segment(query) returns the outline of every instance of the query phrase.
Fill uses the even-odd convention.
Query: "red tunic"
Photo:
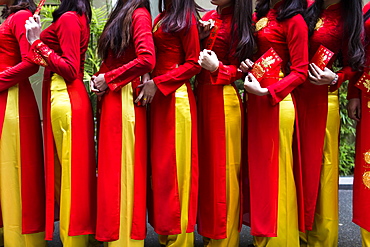
[[[256,36],[258,51],[255,57],[257,59],[272,47],[283,60],[281,66],[267,74],[260,82],[262,87],[268,88],[270,95],[264,96],[257,96],[253,94],[248,94],[247,109],[248,145],[248,157],[250,188],[250,216],[251,234],[255,236],[276,237],[277,233],[278,191],[279,143],[279,102],[306,80],[308,65],[308,35],[307,26],[302,16],[298,15],[286,20],[280,22],[276,20],[278,12],[277,8],[278,4],[266,14],[268,21],[267,25],[256,32]],[[281,69],[286,76],[279,81],[279,72]],[[255,15],[254,21],[258,21]]]
[[[30,46],[26,38],[25,26],[25,21],[33,15],[29,10],[22,10],[10,15],[0,26],[0,128],[0,137],[1,135],[7,101],[8,88],[18,84],[19,90],[19,113],[21,156],[21,181],[22,209],[22,234],[41,232],[45,231],[45,188],[44,179],[42,141],[41,126],[38,108],[28,77],[34,74],[38,71],[38,66],[27,60],[26,57]]]
[[[355,86],[356,80],[351,80],[349,86],[348,98],[361,98],[361,116],[360,121],[357,125],[356,140],[356,145],[355,168],[354,173],[353,196],[353,222],[368,231],[370,231],[370,216],[369,212],[370,204],[370,185],[369,181],[370,167],[370,133],[369,129],[370,119],[370,113],[369,109],[370,103],[370,94],[365,91],[361,91]],[[370,73],[370,44],[366,43],[365,51],[366,53],[365,73]],[[370,38],[370,18],[364,23],[367,40],[367,43]],[[370,8],[370,3],[365,5],[363,12],[366,13]]]
[[[72,144],[71,165],[71,202],[70,217],[69,236],[95,234],[96,214],[96,166],[94,148],[94,135],[92,109],[83,81],[84,61],[89,39],[89,26],[85,15],[80,16],[75,12],[66,12],[55,22],[41,33],[41,40],[35,41],[31,47],[30,56],[34,62],[43,65],[48,64],[45,68],[43,84],[43,102],[45,159],[46,175],[46,239],[51,240],[53,235],[54,223],[54,207],[55,203],[54,188],[54,160],[55,154],[50,112],[50,84],[52,73],[56,73],[64,78],[71,103],[72,111],[72,135],[71,140]]]
[[[110,90],[109,89],[103,97],[101,103],[101,107],[99,135],[99,148],[98,205],[97,229],[96,238],[102,241],[111,241],[119,239],[120,215],[121,176],[122,152],[122,136],[128,134],[122,133],[122,125],[127,123],[122,122],[122,114],[127,114],[126,109],[127,105],[123,105],[121,99],[121,88],[131,82],[133,90],[137,87],[140,82],[140,76],[151,71],[154,67],[155,63],[155,54],[152,36],[152,22],[150,13],[144,8],[139,8],[132,14],[132,40],[122,56],[117,58],[110,50],[108,57],[104,61],[98,73],[105,73],[105,78]],[[134,149],[134,202],[131,238],[138,240],[144,239],[146,235],[146,175],[147,160],[146,107],[139,107],[135,104],[134,108],[135,116],[135,129],[134,134],[135,138]],[[133,94],[131,101],[136,100]]]
[[[224,105],[228,102],[224,102],[224,85],[229,85],[244,75],[236,70],[240,63],[239,58],[234,56],[236,48],[237,41],[232,39],[231,30],[234,6],[222,9],[221,15],[215,10],[206,13],[202,19],[205,21],[212,19],[221,23],[212,49],[216,54],[219,60],[219,69],[212,73],[207,70],[203,69],[196,79],[198,84],[197,88],[199,135],[199,153],[200,171],[198,225],[198,232],[203,236],[214,239],[222,239],[227,238],[227,209],[226,174],[227,164],[225,120],[225,114]],[[235,86],[234,88],[240,103],[241,112],[243,112],[240,98]],[[209,42],[210,36],[203,41],[204,46]],[[235,143],[242,143],[239,141],[235,140]],[[211,193],[214,191],[218,193]]]
[[[165,33],[162,28],[158,23],[163,17],[165,13],[161,13],[155,20],[154,25],[155,26],[153,36],[156,49],[156,57],[157,61],[156,66],[152,74],[153,79],[158,88],[150,108],[151,121],[151,125],[150,129],[151,133],[150,148],[152,176],[152,192],[153,196],[152,201],[149,205],[149,220],[158,234],[165,235],[181,234],[181,218],[179,194],[177,186],[177,175],[176,166],[181,164],[176,164],[175,130],[176,122],[175,114],[176,110],[175,105],[175,91],[185,83],[189,99],[192,126],[191,135],[191,182],[188,221],[187,232],[193,232],[196,221],[198,186],[198,153],[196,119],[196,102],[190,84],[189,79],[200,71],[200,67],[197,63],[200,51],[199,38],[195,17],[193,17],[193,23],[188,31],[184,30],[174,33]]]
[[[306,230],[312,230],[317,199],[319,188],[326,126],[328,106],[328,85],[322,85],[320,86],[312,84],[308,80],[296,89],[294,93],[297,110],[297,121],[299,128],[300,155],[301,155],[305,210],[305,226]],[[340,52],[343,56],[344,64],[344,68],[337,72],[338,76],[338,84],[332,87],[333,91],[340,86],[342,82],[350,78],[354,73],[351,68],[347,65],[348,41],[343,38],[343,21],[341,17],[343,12],[341,3],[336,3],[321,11],[320,19],[314,32],[310,39],[309,55],[311,60],[321,44],[336,54],[327,65],[328,69],[332,69],[332,65]]]

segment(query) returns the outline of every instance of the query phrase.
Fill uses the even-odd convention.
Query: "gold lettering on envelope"
[[[273,56],[268,56],[270,57],[264,58],[262,60],[262,62],[261,62],[264,68],[271,68],[271,65],[275,63],[276,60],[275,60]]]

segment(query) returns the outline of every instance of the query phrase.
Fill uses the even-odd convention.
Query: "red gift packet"
[[[275,68],[281,64],[282,60],[272,47],[266,52],[256,61],[255,62],[250,72],[252,73],[254,77],[258,80],[262,78],[265,74]]]
[[[314,63],[316,65],[322,70],[324,70],[327,65],[332,57],[334,56],[334,53],[322,45],[320,45],[320,46],[311,60],[310,63]]]

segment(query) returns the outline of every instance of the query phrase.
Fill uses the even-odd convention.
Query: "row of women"
[[[88,0],[62,0],[59,8],[54,12],[52,25],[41,32],[39,16],[32,16],[36,8],[32,0],[0,0],[0,4],[7,4],[2,14],[6,19],[0,28],[0,196],[5,247],[40,247],[53,238],[54,220],[60,220],[60,236],[64,246],[95,246],[93,235],[108,246],[145,246],[147,208],[150,223],[158,234],[161,246],[194,246],[194,227],[203,236],[204,246],[239,246],[239,233],[242,223],[250,226],[255,246],[338,246],[338,143],[339,121],[337,88],[346,80],[350,80],[349,115],[359,121],[354,193],[354,222],[362,228],[363,246],[370,246],[370,179],[370,140],[368,131],[370,95],[354,86],[364,71],[368,72],[370,61],[370,46],[366,46],[370,34],[369,5],[363,18],[361,0],[317,0],[313,2],[304,0],[256,0],[256,12],[252,15],[252,0],[210,0],[217,8],[198,19],[198,12],[203,10],[192,0],[159,0],[160,13],[152,25],[149,0],[118,0],[100,37],[97,49],[103,61],[99,72],[92,76],[91,89],[99,96],[98,160],[95,160],[93,117],[88,95],[83,83],[84,62],[89,40],[90,5]],[[254,62],[272,47],[283,62],[257,79],[249,72]],[[40,65],[45,67],[43,85],[43,141],[38,109],[28,77],[37,72]],[[335,53],[324,70],[309,62],[321,45]],[[245,77],[245,92],[244,106],[233,82]],[[332,68],[334,62],[343,68],[335,73]],[[196,75],[194,93],[189,80]],[[363,26],[368,36],[363,40]]]

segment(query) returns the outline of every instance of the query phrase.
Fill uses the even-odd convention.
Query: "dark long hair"
[[[239,37],[239,42],[236,48],[235,56],[239,58],[241,61],[251,57],[253,53],[255,42],[253,37],[252,20],[252,15],[253,9],[252,0],[234,0],[234,10],[233,21],[232,37]]]
[[[132,15],[135,10],[140,7],[145,7],[150,13],[150,4],[149,0],[118,0],[112,12],[111,13],[98,42],[98,53],[101,58],[104,59],[107,57],[109,49],[113,50],[114,54],[118,57],[122,55],[125,49],[130,43],[131,35]]]
[[[196,4],[194,0],[172,0],[167,10],[165,0],[159,0],[158,6],[159,8],[159,12],[162,13],[165,11],[167,12],[162,20],[161,26],[164,32],[170,33],[172,32],[176,32],[180,31],[184,29],[187,31],[193,23],[192,14],[199,18],[198,12],[205,11],[197,4]]]
[[[342,8],[342,14],[344,22],[343,33],[343,40],[348,41],[347,45],[348,49],[349,65],[355,70],[360,70],[363,65],[365,57],[363,45],[361,41],[363,30],[362,2],[361,0],[360,0],[341,0]],[[305,17],[305,19],[309,29],[309,35],[312,35],[317,22],[320,16],[324,2],[323,0],[315,0],[314,4],[311,5],[307,10]]]
[[[55,22],[62,15],[66,12],[71,11],[76,11],[79,15],[86,14],[87,17],[90,22],[91,18],[91,14],[92,16],[91,10],[91,6],[89,0],[62,0],[60,5],[59,8],[54,11],[52,15],[53,15],[53,22]]]
[[[277,18],[278,21],[282,21],[290,18],[298,14],[302,14],[302,16],[307,8],[307,0],[282,0],[282,4],[279,8],[279,12]],[[256,11],[258,20],[259,19],[267,15],[268,12],[270,8],[270,0],[258,0],[256,6]]]
[[[20,10],[26,10],[26,9],[30,10],[33,14],[36,9],[36,6],[33,0],[15,0],[15,2],[10,6],[5,6],[5,7],[2,11],[1,17],[5,19],[11,14],[16,12]]]

